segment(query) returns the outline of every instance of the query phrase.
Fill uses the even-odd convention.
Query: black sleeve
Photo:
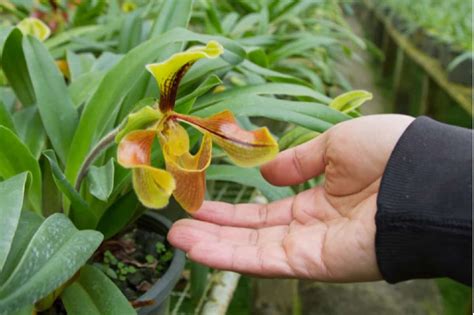
[[[376,227],[376,253],[378,265],[382,275],[387,282],[392,283],[417,278],[448,277],[468,285],[472,285],[472,207],[472,131],[440,123],[426,117],[419,117],[409,126],[398,142],[390,158],[384,173],[377,202]]]

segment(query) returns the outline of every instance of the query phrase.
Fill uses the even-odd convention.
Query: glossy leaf
[[[15,132],[16,129],[15,128],[12,116],[9,111],[5,104],[0,100],[0,125],[2,125],[11,130]]]
[[[192,108],[185,106],[191,101],[203,95],[213,88],[222,83],[219,77],[215,75],[208,76],[208,77],[189,93],[178,99],[174,110],[177,112],[187,114]],[[180,89],[184,89],[181,86]]]
[[[2,232],[0,235],[0,274],[6,261],[11,248],[16,230],[18,225],[23,204],[23,200],[25,191],[25,187],[27,179],[27,173],[22,173],[0,183],[0,198],[1,202],[0,207],[0,229]]]
[[[24,253],[31,239],[36,232],[39,227],[44,220],[44,218],[37,214],[31,211],[25,210],[21,212],[19,221],[7,259],[4,265],[3,269],[0,273],[0,284],[3,284],[12,273],[16,267],[20,259]]]
[[[362,90],[353,90],[355,91],[350,91],[340,95],[333,100],[330,104],[329,107],[333,108],[340,111],[344,113],[349,113],[358,108],[367,101],[372,99],[372,94],[366,91]]]
[[[89,190],[91,194],[100,200],[106,201],[112,192],[114,183],[114,160],[110,159],[105,165],[99,167],[93,166],[89,167],[88,177],[90,186]]]
[[[126,298],[115,284],[104,274],[98,269],[92,266],[86,265],[81,269],[79,279],[67,288],[63,293],[61,297],[68,315],[136,315],[136,312]]]
[[[77,227],[82,229],[95,227],[98,221],[97,216],[87,203],[68,181],[59,166],[54,151],[50,150],[45,150],[43,154],[50,164],[51,169],[54,177],[55,182],[58,188],[71,203],[72,207],[70,210],[69,215],[71,219]]]
[[[30,206],[39,213],[41,213],[42,191],[42,177],[38,161],[34,157],[29,150],[13,132],[3,126],[0,126],[0,148],[9,148],[0,150],[0,176],[6,179],[26,171],[31,172],[31,183],[29,186],[27,195],[30,202]]]
[[[68,92],[74,104],[75,108],[77,108],[87,101],[97,88],[104,75],[101,71],[92,71],[77,77],[74,81],[69,84],[68,88]]]
[[[288,197],[293,195],[293,191],[288,187],[277,187],[270,184],[262,177],[258,169],[252,168],[243,168],[231,165],[211,165],[206,172],[207,179],[210,180],[229,181],[256,188],[260,190],[265,197],[272,201],[274,201]]]
[[[122,24],[118,39],[118,51],[121,53],[125,53],[132,49],[140,43],[142,34],[143,19],[138,11],[126,15]]]
[[[225,110],[232,107],[233,114],[254,117],[265,117],[282,121],[290,122],[318,132],[323,132],[337,123],[350,119],[350,117],[325,105],[317,103],[292,101],[259,96],[246,95],[244,96],[227,99],[192,113],[201,117],[207,117]]]
[[[46,133],[43,126],[38,110],[36,106],[31,106],[14,113],[13,117],[16,128],[17,134],[28,148],[34,157],[38,158],[41,152],[45,145],[46,141]]]
[[[36,99],[26,62],[23,50],[22,43],[23,36],[20,30],[16,29],[13,29],[7,38],[4,45],[1,62],[3,70],[10,84],[21,103],[25,106],[33,105],[36,101]]]
[[[159,16],[155,20],[155,22],[150,33],[150,38],[154,36],[162,34],[174,28],[179,27],[187,27],[187,25],[191,16],[192,6],[193,0],[181,0],[179,1],[164,1],[159,11]]]
[[[97,230],[104,234],[105,240],[110,238],[122,230],[130,221],[132,219],[138,208],[142,207],[139,202],[134,192],[132,191],[123,196],[110,206],[108,207],[106,211],[101,218],[97,226]]]
[[[56,66],[53,59],[44,45],[36,39],[28,36],[23,39],[23,47],[31,79],[37,99],[37,104],[42,121],[45,129],[51,142],[61,161],[65,162],[68,154],[72,139],[78,120],[78,114],[68,93],[63,77]]]
[[[89,53],[83,54],[77,54],[72,51],[68,51],[66,55],[67,57],[67,63],[69,70],[72,83],[80,76],[90,72],[93,65],[95,61],[94,55]]]
[[[328,105],[332,99],[324,95],[305,86],[295,84],[281,83],[264,83],[266,84],[254,85],[250,85],[241,87],[237,87],[218,93],[206,95],[198,99],[192,111],[196,111],[212,104],[227,99],[247,95],[263,95],[261,94],[276,95],[301,96],[305,96],[313,98],[314,100]]]
[[[33,236],[24,254],[7,280],[0,287],[0,314],[7,314],[26,305],[34,303],[44,297],[72,277],[94,252],[102,240],[102,236],[99,232],[88,230],[78,231],[64,214],[54,214],[46,219]]]
[[[279,140],[279,146],[282,151],[295,146],[299,145],[308,141],[314,138],[319,135],[319,133],[299,126],[296,126],[282,136]]]
[[[177,115],[177,119],[190,124],[196,127],[204,133],[209,133],[212,137],[213,141],[217,143],[229,156],[232,161],[239,166],[250,167],[262,164],[273,159],[278,152],[278,145],[271,135],[267,128],[261,128],[254,131],[248,131],[241,128],[233,115],[230,111],[227,110],[206,118],[202,118],[183,115]]]

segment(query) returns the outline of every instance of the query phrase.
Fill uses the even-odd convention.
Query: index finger
[[[255,228],[268,226],[283,225],[289,224],[293,218],[292,211],[292,204],[295,198],[294,196],[266,204],[239,204],[235,205],[223,202],[209,201],[205,201],[199,210],[192,216],[197,219],[215,223],[220,225]]]

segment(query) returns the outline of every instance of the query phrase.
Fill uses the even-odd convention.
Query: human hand
[[[281,152],[275,160],[262,167],[262,174],[271,183],[277,185],[294,185],[324,173],[325,177],[324,185],[310,189],[292,197],[264,205],[250,204],[233,205],[220,202],[205,202],[202,207],[194,216],[198,220],[186,219],[176,221],[168,235],[168,239],[172,245],[187,252],[190,259],[211,267],[264,277],[291,277],[312,279],[331,282],[371,281],[381,279],[375,256],[375,225],[376,201],[382,176],[391,153],[401,135],[412,121],[413,117],[398,115],[373,115],[342,122],[314,139],[297,147]]]

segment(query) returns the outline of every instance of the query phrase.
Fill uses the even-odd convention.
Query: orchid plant
[[[196,211],[202,204],[205,194],[205,170],[210,165],[213,142],[219,145],[236,165],[247,167],[253,167],[271,160],[278,152],[278,145],[267,128],[261,128],[254,131],[248,131],[240,128],[234,115],[228,109],[207,118],[203,118],[181,114],[173,111],[180,81],[193,64],[201,58],[218,58],[223,52],[223,48],[217,41],[209,41],[206,46],[193,47],[183,52],[176,53],[164,62],[146,65],[146,69],[156,78],[160,92],[158,108],[147,107],[141,111],[148,125],[147,129],[135,130],[125,133],[119,133],[116,139],[119,143],[117,153],[119,165],[132,169],[134,189],[141,203],[149,208],[157,209],[165,207],[172,193],[178,203],[188,212]],[[187,131],[180,123],[188,124],[198,129],[203,135],[198,153],[190,154],[190,143]],[[159,139],[167,170],[157,169],[151,165],[151,150],[155,138]]]

